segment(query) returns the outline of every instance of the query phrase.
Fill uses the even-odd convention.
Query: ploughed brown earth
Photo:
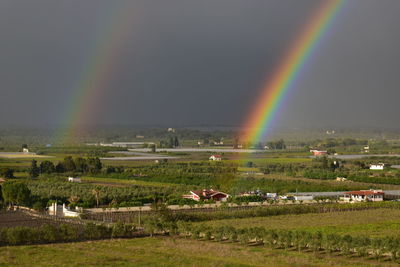
[[[9,227],[23,226],[36,227],[46,224],[52,224],[54,225],[58,223],[56,222],[51,220],[39,218],[32,216],[21,211],[0,211],[0,228]]]

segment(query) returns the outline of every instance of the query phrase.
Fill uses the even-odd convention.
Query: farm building
[[[76,208],[75,211],[68,208],[67,208],[65,204],[61,205],[59,205],[56,203],[52,203],[52,204],[48,209],[48,211],[49,215],[61,217],[79,217],[80,213],[81,212],[80,208]],[[77,211],[79,211],[80,209],[80,212]]]
[[[374,190],[370,189],[372,190],[365,190],[355,191],[345,192],[344,194],[343,201],[348,202],[361,202],[370,201],[374,202],[379,201],[383,201],[384,193],[382,190]]]
[[[71,182],[81,183],[81,178],[77,177],[68,177],[68,181]]]
[[[184,195],[183,198],[192,199],[196,201],[204,200],[208,200],[221,201],[223,202],[227,200],[227,199],[231,196],[227,194],[219,191],[216,191],[212,189],[202,189],[204,190],[190,191],[191,194],[189,195]]]
[[[210,156],[209,160],[216,161],[221,161],[222,160],[222,156],[220,155],[214,155]]]
[[[370,170],[384,170],[385,164],[383,163],[379,163],[377,164],[371,164],[370,166]]]
[[[295,197],[294,195],[294,200],[299,201],[311,201],[315,198],[313,196],[309,195],[296,195]]]

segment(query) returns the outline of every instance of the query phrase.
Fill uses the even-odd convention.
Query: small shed
[[[221,161],[222,160],[222,156],[220,155],[214,155],[210,156],[209,160],[216,161]]]
[[[68,177],[68,181],[71,182],[81,183],[81,178],[77,177]]]
[[[370,170],[384,170],[385,164],[383,163],[379,163],[377,164],[371,164],[370,166]]]

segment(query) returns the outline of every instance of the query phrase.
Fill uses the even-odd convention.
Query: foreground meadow
[[[355,257],[345,257],[320,253],[307,253],[290,250],[276,249],[254,246],[242,246],[228,242],[222,243],[210,241],[199,241],[181,238],[160,237],[156,238],[119,239],[104,241],[99,241],[59,244],[7,247],[3,247],[0,256],[0,266],[140,266],[258,266],[339,266],[395,266],[388,262],[383,262]]]

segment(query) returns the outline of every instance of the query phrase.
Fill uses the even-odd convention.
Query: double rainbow
[[[304,68],[307,61],[328,29],[337,14],[344,4],[345,0],[322,0],[322,4],[317,9],[303,30],[298,36],[295,41],[263,88],[260,96],[256,104],[250,114],[244,126],[244,134],[241,138],[242,141],[255,144],[262,141],[268,131],[285,96],[293,86],[301,70]]]

